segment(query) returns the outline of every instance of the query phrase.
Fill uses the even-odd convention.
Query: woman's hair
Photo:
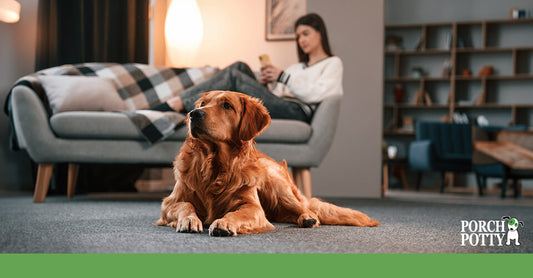
[[[310,13],[299,18],[295,23],[294,27],[295,31],[299,25],[305,25],[309,26],[313,28],[320,33],[321,37],[321,44],[325,52],[329,57],[333,56],[330,47],[325,24],[322,18],[318,14],[314,13]],[[297,42],[297,47],[299,62],[308,63],[309,59],[309,55],[303,52],[303,51]]]

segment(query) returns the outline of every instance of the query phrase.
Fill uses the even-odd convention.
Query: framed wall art
[[[266,41],[287,40],[295,40],[294,25],[295,21],[300,17],[306,14],[306,0],[266,0]]]

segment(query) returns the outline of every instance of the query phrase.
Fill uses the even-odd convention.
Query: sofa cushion
[[[56,114],[51,117],[50,122],[52,129],[58,137],[72,139],[105,139],[128,140],[145,140],[140,132],[126,115],[122,113],[110,112],[88,112],[77,111],[73,112],[65,112]],[[273,119],[271,125],[256,138],[256,142],[296,143],[303,143],[308,141],[312,134],[312,130],[311,126],[304,122],[293,120],[283,120]],[[183,141],[187,134],[187,128],[183,126],[165,140]]]

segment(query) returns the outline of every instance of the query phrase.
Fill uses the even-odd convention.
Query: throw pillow
[[[110,78],[79,76],[56,76],[44,75],[38,77],[45,91],[53,113],[69,111],[122,111],[129,109],[118,93],[114,81]]]

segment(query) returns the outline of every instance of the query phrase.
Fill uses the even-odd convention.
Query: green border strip
[[[412,277],[449,277],[453,275],[477,277],[507,277],[510,266],[514,272],[523,270],[526,274],[528,264],[533,260],[533,254],[0,254],[0,271],[3,277],[154,277],[159,274],[163,277],[182,277],[189,275],[196,277],[284,277],[290,275],[297,277],[319,277],[330,278],[332,274],[342,274],[355,277],[364,274],[376,276],[406,274]]]

